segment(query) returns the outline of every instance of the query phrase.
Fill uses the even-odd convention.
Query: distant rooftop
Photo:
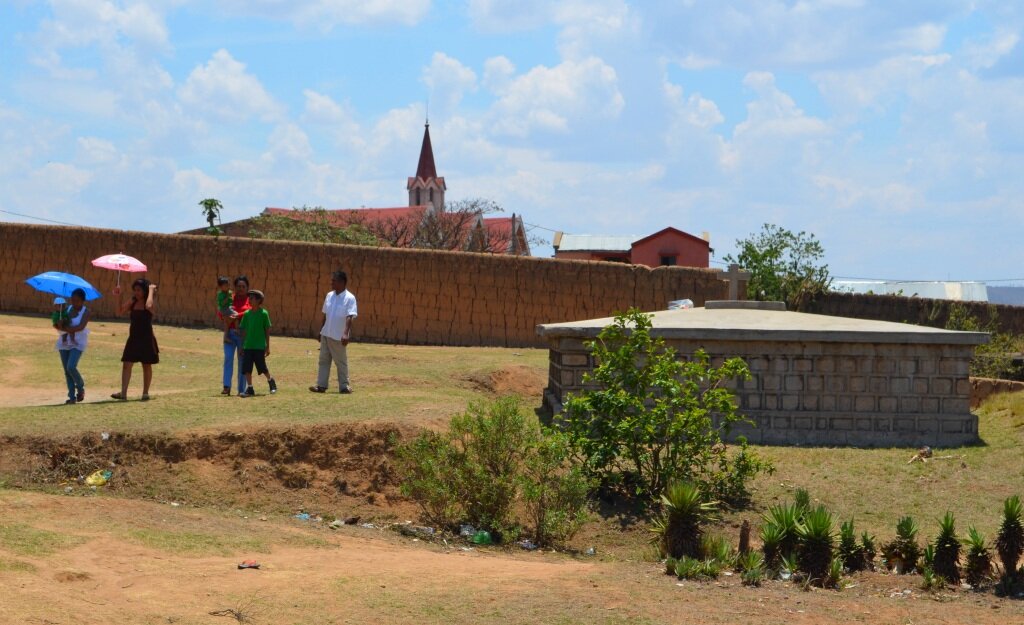
[[[557,249],[562,252],[579,251],[605,251],[630,252],[633,243],[640,237],[632,235],[588,235],[562,234]]]

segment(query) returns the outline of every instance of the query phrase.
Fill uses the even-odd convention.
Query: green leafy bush
[[[882,554],[890,568],[900,573],[908,574],[918,569],[918,562],[921,556],[921,551],[917,541],[917,535],[919,531],[919,527],[912,517],[906,516],[900,519],[897,524],[897,537],[882,547]]]
[[[1003,514],[996,540],[996,548],[1003,566],[1005,580],[1011,580],[1017,575],[1017,565],[1024,551],[1024,524],[1022,524],[1022,516],[1024,516],[1024,507],[1019,496],[1015,495],[1004,500]]]
[[[798,559],[800,569],[806,573],[811,581],[825,586],[829,583],[830,575],[830,568],[834,559],[834,522],[831,513],[822,505],[807,511],[802,520],[797,527],[797,535],[799,540]]]
[[[866,545],[857,542],[857,538],[855,533],[853,520],[851,519],[842,523],[840,528],[839,555],[845,569],[851,572],[859,571],[868,568],[867,552]]]
[[[992,571],[992,562],[991,553],[984,537],[975,527],[969,527],[967,544],[968,548],[965,570],[965,577],[967,582],[976,588],[989,579]]]
[[[452,418],[447,433],[425,432],[396,449],[400,467],[405,477],[401,490],[420,505],[426,522],[452,530],[462,521],[487,529],[499,539],[506,541],[517,537],[522,525],[515,512],[522,507],[527,511],[529,528],[537,544],[544,545],[569,539],[584,521],[589,483],[581,471],[570,466],[568,443],[563,435],[542,430],[534,420],[525,416],[516,398],[506,397],[491,403],[474,403],[463,413]]]
[[[731,380],[750,379],[749,369],[740,358],[727,359],[720,367],[711,367],[709,355],[701,349],[684,361],[659,338],[651,337],[651,316],[634,309],[619,315],[588,346],[598,366],[584,377],[584,383],[596,387],[566,398],[565,409],[556,422],[569,436],[588,472],[604,486],[628,485],[642,499],[654,499],[670,482],[683,481],[698,485],[708,496],[726,503],[744,502],[749,496],[746,484],[753,475],[771,466],[756,457],[741,439],[734,454],[723,441],[733,425],[744,420],[737,412],[734,394],[726,385]]]
[[[716,502],[705,501],[703,493],[696,485],[684,482],[671,483],[661,497],[662,517],[654,522],[654,528],[662,554],[676,559],[684,557],[699,558],[701,554],[703,527],[711,518],[717,507]]]
[[[951,584],[958,584],[960,580],[959,562],[961,549],[961,544],[956,535],[954,515],[948,511],[940,521],[940,530],[934,544],[934,561],[933,568],[935,572]]]
[[[987,320],[983,323],[975,316],[971,314],[966,305],[954,302],[950,304],[948,317],[945,328],[951,330],[979,332],[988,332],[991,338],[987,344],[977,346],[969,366],[970,375],[977,377],[1015,379],[1019,378],[1021,373],[1014,364],[1013,355],[1021,350],[1021,337],[999,331],[998,312],[994,306],[989,306],[987,313]]]

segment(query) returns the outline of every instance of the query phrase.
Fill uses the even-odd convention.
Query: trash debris
[[[673,300],[668,303],[668,310],[682,310],[689,309],[693,308],[694,304],[693,300],[687,299],[683,299],[679,300]]]
[[[435,529],[431,527],[404,525],[398,526],[398,530],[401,534],[412,537],[432,537],[435,533]]]
[[[908,462],[907,464],[910,464],[919,461],[923,463],[928,459],[933,456],[933,452],[929,446],[922,446],[917,452]]]
[[[523,539],[516,544],[524,550],[532,551],[538,549],[538,546],[530,540]]]
[[[493,540],[491,535],[488,531],[484,530],[479,530],[471,537],[471,542],[478,545],[488,545],[493,544]]]
[[[360,527],[368,529],[376,529],[376,525],[372,523],[361,523]]]
[[[596,548],[592,546],[590,547],[589,547],[584,551],[584,555],[589,556],[595,556],[596,554]]]
[[[106,441],[110,440],[110,433],[108,432],[102,432],[101,435],[101,440]]]
[[[357,515],[353,516],[347,517],[343,521],[345,525],[355,525],[359,523],[361,517]]]
[[[344,525],[343,521],[339,519],[334,519],[336,520],[331,521],[328,526],[330,529],[335,530],[343,526]]]
[[[181,505],[181,503],[177,502],[170,502],[170,505],[173,507],[180,507]]]
[[[467,524],[460,525],[460,537],[470,538],[477,532],[476,528],[471,525]]]
[[[302,512],[294,515],[294,518],[299,519],[297,520],[307,521],[311,520],[311,515],[308,513]]]
[[[108,470],[96,470],[85,479],[85,484],[93,487],[106,485],[112,477],[112,471]]]
[[[255,560],[245,560],[237,565],[237,569],[259,569],[261,565]]]
[[[75,489],[71,486],[67,486],[64,488],[64,492],[67,494],[69,494],[73,492],[74,490]]]

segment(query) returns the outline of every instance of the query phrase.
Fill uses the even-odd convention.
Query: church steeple
[[[426,122],[425,128],[417,170],[416,177],[426,179],[437,177],[429,131],[429,122]]]
[[[410,206],[429,206],[432,211],[439,212],[444,211],[444,195],[446,187],[444,178],[437,176],[429,130],[429,120],[425,125],[423,140],[415,177],[408,178],[407,185]]]

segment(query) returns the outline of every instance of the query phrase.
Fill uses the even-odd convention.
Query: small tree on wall
[[[219,200],[212,198],[208,198],[198,202],[202,208],[202,212],[208,224],[207,232],[214,236],[222,235],[222,230],[217,224],[221,219],[221,211],[223,207]]]
[[[764,224],[760,232],[736,241],[738,252],[736,256],[727,255],[722,259],[727,263],[736,263],[750,271],[751,275],[748,285],[748,299],[784,301],[791,310],[799,310],[817,295],[829,289],[831,282],[827,264],[823,262],[824,248],[814,235],[804,232],[794,233],[776,225]]]

